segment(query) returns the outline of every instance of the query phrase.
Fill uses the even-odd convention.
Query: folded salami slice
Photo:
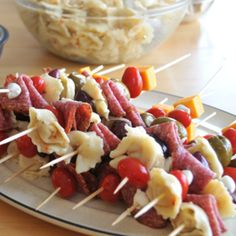
[[[109,88],[108,80],[101,85],[101,87],[103,92],[107,100],[109,109],[113,115],[117,117],[121,117],[125,116],[126,113],[125,112],[121,106],[119,102],[115,96],[114,95],[110,87]]]
[[[29,111],[29,109],[32,105],[29,92],[27,86],[26,86],[24,81],[21,77],[17,78],[12,75],[8,75],[6,79],[5,86],[6,86],[10,83],[16,83],[20,86],[21,90],[21,94],[15,98],[11,99],[8,98],[7,94],[0,94],[0,105],[2,109],[5,109],[11,111],[22,113],[28,113]]]
[[[101,131],[103,134],[105,139],[109,146],[110,150],[110,151],[115,149],[118,145],[120,143],[120,139],[107,128],[104,124],[100,123],[99,122],[98,126]]]
[[[101,139],[102,137],[103,143],[104,147],[103,145],[104,153],[106,154],[110,152],[110,148],[108,143],[104,136],[103,132],[101,130],[98,126],[97,124],[92,124],[89,129],[90,131],[94,131]]]
[[[188,202],[192,202],[200,207],[204,210],[208,217],[212,232],[214,236],[220,236],[221,234],[222,233],[226,231],[226,229],[223,222],[221,218],[217,207],[216,200],[214,196],[209,194],[204,195],[188,194],[186,200]]]
[[[32,81],[30,77],[26,75],[20,75],[20,76],[24,81],[28,89],[30,94],[30,98],[33,106],[36,108],[44,108],[49,105],[48,103],[37,90],[34,86]]]
[[[138,218],[137,220],[141,223],[147,226],[154,228],[163,228],[167,226],[167,221],[163,219],[160,215],[159,216],[154,208],[153,208]],[[133,199],[136,192],[137,188],[129,184],[126,184],[121,190],[121,194],[124,201],[127,205],[129,207],[131,207],[133,204]],[[134,210],[131,215],[135,215],[136,214],[138,210]]]
[[[181,145],[182,148],[182,143],[178,134],[178,130],[176,124],[173,122],[165,122],[167,123],[158,124],[150,127],[146,129],[148,133],[158,137],[160,139],[165,142],[168,148],[170,153],[171,153],[177,150]]]
[[[72,128],[82,131],[86,131],[88,127],[89,127],[92,110],[91,106],[89,104],[76,101],[68,100],[63,100],[61,101],[57,101],[52,104],[63,114],[63,115],[65,123],[65,132],[68,133],[70,132]]]
[[[4,110],[3,111],[0,107],[0,131],[6,131],[12,129],[13,127],[12,115],[10,111]]]
[[[203,165],[187,150],[182,146],[180,146],[176,151],[172,152],[173,161],[172,165],[173,169],[184,170],[190,170],[192,173],[194,178],[192,183],[190,186],[190,191],[194,193],[197,193],[204,189],[204,187],[208,184],[211,179],[215,177],[216,174],[209,169],[207,168]]]
[[[130,103],[130,102],[113,80],[108,80],[107,82],[111,89],[115,97],[116,97],[122,108],[126,113],[127,118],[130,120],[133,126],[141,126],[145,127],[145,125],[138,111],[135,106]]]

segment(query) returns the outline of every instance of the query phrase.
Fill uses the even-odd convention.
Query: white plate
[[[171,232],[171,228],[167,228],[160,230],[152,229],[136,222],[132,217],[128,217],[114,228],[110,225],[125,208],[125,206],[121,204],[116,205],[107,204],[99,200],[94,200],[77,210],[73,211],[72,208],[76,202],[84,198],[84,195],[78,194],[70,200],[66,200],[56,197],[46,205],[38,212],[34,211],[35,207],[53,191],[49,178],[43,178],[32,181],[19,177],[17,177],[10,182],[0,186],[2,200],[32,215],[49,222],[78,232],[96,235],[134,235],[147,236],[155,235],[164,236]],[[201,126],[201,132],[213,133],[212,129],[218,132],[222,126],[223,127],[235,120],[235,116],[225,112],[209,106],[205,106],[205,112],[202,119],[216,110],[217,115],[210,120],[211,126],[209,123],[205,123],[203,129]],[[172,95],[154,92],[148,92],[141,95],[138,99],[133,101],[135,105],[141,108],[149,108],[152,104],[157,103],[166,97],[169,98],[168,104],[172,104],[178,98]],[[9,161],[5,164],[0,166],[0,179],[3,180],[14,172],[18,168],[13,161]],[[236,222],[236,218],[225,221],[228,231],[225,235],[236,235],[236,229],[234,225]]]

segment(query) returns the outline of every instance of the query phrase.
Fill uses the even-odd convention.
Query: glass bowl
[[[0,25],[0,56],[1,56],[3,49],[4,45],[8,39],[9,38],[9,34],[7,30],[4,27]]]
[[[64,58],[75,61],[94,64],[111,64],[127,62],[140,57],[154,47],[159,45],[167,39],[173,33],[184,17],[188,4],[189,0],[133,0],[118,0],[114,1],[102,0],[63,0],[16,0],[19,12],[22,19],[27,28],[40,43],[52,53]]]
[[[184,18],[183,22],[190,22],[196,20],[202,15],[207,12],[209,8],[210,8],[214,1],[215,0],[191,0],[189,4],[188,9]]]

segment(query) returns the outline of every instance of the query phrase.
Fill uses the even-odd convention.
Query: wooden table
[[[151,64],[156,67],[166,63],[180,56],[190,52],[193,55],[188,60],[170,69],[163,72],[158,75],[158,85],[157,90],[183,96],[194,94],[199,92],[216,73],[222,65],[224,65],[222,70],[216,75],[215,83],[206,92],[214,91],[214,94],[204,99],[205,103],[215,106],[235,114],[236,89],[236,80],[234,71],[236,64],[236,35],[233,24],[236,20],[235,7],[236,9],[236,1],[225,0],[223,1],[216,1],[208,13],[199,20],[188,24],[182,24],[171,38],[159,48],[154,50],[148,55],[139,60],[131,62],[130,64]],[[32,36],[28,32],[22,23],[17,13],[13,0],[1,0],[0,15],[0,24],[4,25],[10,32],[10,38],[6,46],[0,61],[0,78],[3,79],[9,73],[21,72],[31,74],[40,74],[43,67],[66,67],[70,70],[74,70],[82,65],[58,58],[44,50],[40,46]],[[49,224],[23,213],[0,201],[0,235],[5,236],[24,236],[33,234],[35,236],[43,235],[45,236],[62,235],[73,236],[78,234]]]

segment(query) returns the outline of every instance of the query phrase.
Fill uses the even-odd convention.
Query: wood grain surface
[[[157,90],[183,96],[191,95],[200,91],[215,74],[223,64],[223,69],[217,74],[215,82],[206,92],[215,92],[204,99],[205,103],[215,106],[235,114],[236,112],[236,94],[235,90],[236,86],[236,78],[235,74],[236,62],[236,31],[233,22],[236,22],[236,2],[231,0],[225,0],[223,1],[216,1],[208,12],[197,21],[186,24],[181,24],[173,36],[159,48],[156,48],[146,56],[138,60],[129,63],[133,65],[144,64],[151,64],[157,67],[167,63],[174,59],[190,52],[192,55],[188,60],[163,72],[158,75],[158,85]],[[69,71],[74,70],[82,66],[81,64],[72,62],[59,58],[44,50],[25,28],[18,15],[14,0],[0,0],[0,23],[8,29],[10,34],[10,38],[5,47],[0,62],[0,78],[3,80],[7,74],[19,72],[31,74],[40,74],[43,67],[66,67]],[[22,212],[0,201],[0,236],[25,236],[29,235],[40,236],[74,236],[79,234],[60,228],[44,222]],[[116,72],[112,76],[119,76],[122,72]]]

